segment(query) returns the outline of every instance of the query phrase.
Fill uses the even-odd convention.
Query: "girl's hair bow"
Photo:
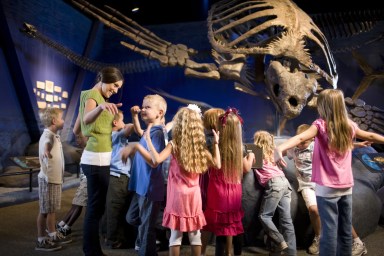
[[[239,120],[241,124],[243,124],[243,120],[240,115],[238,110],[235,108],[228,108],[225,113],[220,116],[219,119],[220,120],[222,125],[225,126],[226,124],[227,118],[230,113],[232,113],[236,115]]]

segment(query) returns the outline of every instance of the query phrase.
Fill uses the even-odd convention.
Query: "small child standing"
[[[82,209],[87,206],[88,197],[87,192],[87,181],[86,177],[83,172],[80,164],[80,176],[79,174],[80,180],[79,185],[77,189],[73,198],[71,207],[65,215],[56,225],[57,230],[65,236],[71,235],[72,231],[72,226],[82,213]],[[87,141],[87,137],[86,137],[81,133],[80,120],[81,119],[77,118],[73,130],[75,136],[77,145],[81,148],[85,147]]]
[[[296,175],[298,183],[298,192],[302,195],[309,214],[310,220],[315,236],[312,243],[308,249],[308,253],[313,254],[319,254],[319,242],[321,226],[320,219],[317,206],[315,190],[315,183],[311,181],[312,173],[312,158],[314,146],[314,139],[309,139],[311,140],[304,141],[295,147],[287,151],[286,154],[289,159],[293,159],[296,169]],[[302,124],[297,127],[296,134],[300,134],[306,130],[311,126],[307,124]]]
[[[244,233],[242,221],[244,214],[242,207],[242,182],[243,173],[250,171],[255,156],[252,152],[243,158],[242,123],[243,121],[236,108],[228,108],[225,113],[220,115],[218,121],[218,129],[220,137],[219,145],[221,161],[221,168],[211,168],[207,192],[207,199],[206,208],[204,212],[207,224],[203,229],[216,235],[215,255],[219,256],[232,254],[232,244],[234,244],[233,249],[235,255],[241,255],[242,250],[241,239],[240,235]]]
[[[40,171],[38,175],[39,193],[39,213],[37,217],[37,221],[38,241],[37,239],[35,250],[46,251],[54,251],[63,248],[59,245],[73,241],[68,237],[63,236],[60,232],[56,232],[55,224],[56,222],[56,213],[61,207],[61,199],[64,168],[64,158],[60,136],[56,133],[63,128],[64,123],[62,110],[58,108],[47,108],[40,111],[40,118],[45,128],[39,140],[39,153]],[[48,237],[44,234],[47,227]]]
[[[266,235],[272,241],[272,250],[279,253],[284,250],[289,255],[296,255],[297,251],[296,246],[296,240],[294,227],[291,216],[291,195],[292,189],[290,184],[283,171],[275,164],[273,156],[275,145],[273,135],[266,131],[257,131],[254,135],[254,144],[263,149],[263,165],[262,169],[255,169],[255,173],[260,185],[265,188],[263,197],[260,208],[259,217]],[[280,233],[273,221],[273,217],[277,208],[279,215],[279,223],[283,234]]]
[[[128,234],[129,227],[125,220],[125,216],[128,210],[131,199],[131,193],[128,189],[129,180],[131,168],[131,160],[129,157],[126,163],[122,163],[120,152],[124,147],[128,145],[128,137],[134,132],[133,124],[125,124],[124,119],[123,112],[119,109],[117,114],[115,114],[112,124],[112,153],[110,169],[110,174],[106,205],[106,211],[107,239],[110,244],[112,249],[126,248],[128,243],[127,239],[130,234]]]
[[[203,117],[203,123],[204,127],[207,146],[212,154],[215,146],[214,141],[215,137],[213,131],[218,131],[218,124],[219,116],[225,113],[225,110],[221,108],[210,108],[204,112]],[[201,175],[199,180],[201,192],[202,202],[202,208],[204,212],[206,208],[207,192],[209,181],[210,170],[208,168],[208,171]],[[201,230],[201,241],[202,239],[201,255],[203,256],[205,255],[207,246],[212,236],[212,232]]]
[[[214,138],[214,156],[212,156],[206,145],[203,123],[201,117],[200,108],[192,103],[186,107],[180,108],[173,118],[172,140],[168,144],[164,150],[159,153],[155,150],[147,131],[146,136],[149,152],[141,146],[137,147],[140,153],[150,153],[152,164],[156,165],[165,161],[170,155],[171,157],[167,187],[167,200],[162,223],[163,226],[171,229],[171,235],[169,241],[170,251],[170,255],[179,255],[182,242],[183,232],[188,232],[188,235],[191,247],[191,255],[200,256],[201,252],[201,239],[200,230],[206,223],[202,207],[202,202],[199,181],[199,176],[207,170],[209,166],[214,166],[220,169],[220,157],[218,145],[219,135],[213,130]]]
[[[325,89],[318,95],[317,104],[317,109],[319,116],[307,130],[289,139],[276,147],[274,157],[276,162],[284,166],[287,165],[281,153],[294,147],[305,141],[315,138],[315,143],[312,162],[312,181],[316,183],[316,199],[320,216],[321,224],[320,246],[319,253],[322,256],[332,256],[344,254],[348,255],[352,255],[352,188],[354,184],[352,169],[352,159],[353,139],[357,138],[375,143],[384,143],[384,137],[378,134],[361,130],[356,123],[349,119],[345,104],[343,92],[338,89]]]
[[[156,223],[158,215],[160,211],[161,205],[165,197],[164,178],[161,164],[157,166],[149,164],[151,157],[149,153],[143,155],[139,154],[135,154],[132,164],[131,173],[128,189],[135,192],[132,199],[126,218],[127,222],[134,226],[138,226],[138,235],[135,244],[135,249],[138,249],[138,254],[141,256],[149,255],[153,256],[157,255],[156,246]],[[162,151],[165,147],[164,126],[164,117],[167,108],[167,104],[164,98],[159,95],[155,94],[153,95],[148,95],[144,97],[141,112],[141,117],[147,126],[151,123],[153,124],[150,134],[152,142],[158,152]],[[134,149],[134,144],[128,144],[125,148],[121,150],[122,160],[124,164]],[[145,148],[148,148],[146,140],[143,136],[138,143]]]

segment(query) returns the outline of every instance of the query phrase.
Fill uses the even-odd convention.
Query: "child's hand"
[[[246,157],[248,160],[252,160],[252,165],[255,164],[256,160],[255,158],[255,154],[251,151],[247,153]]]
[[[50,152],[45,152],[44,155],[44,157],[48,159],[52,159],[52,156]]]
[[[137,115],[141,112],[141,110],[139,106],[135,105],[136,106],[131,107],[130,112],[131,110],[131,114],[132,116]]]
[[[121,157],[123,163],[126,164],[129,157],[136,152],[136,143],[132,143],[131,145],[130,143],[120,151]]]
[[[372,142],[368,141],[363,141],[361,142],[354,142],[354,148],[361,148],[371,146]]]
[[[219,131],[216,132],[213,128],[212,130],[214,137],[214,143],[217,144],[219,143]]]
[[[281,166],[286,168],[287,164],[283,158],[282,153],[277,147],[274,150],[274,160],[276,164]]]
[[[148,123],[147,128],[145,131],[144,136],[144,137],[147,142],[150,138],[150,131],[153,125],[153,123]]]

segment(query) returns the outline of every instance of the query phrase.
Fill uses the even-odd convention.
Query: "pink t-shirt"
[[[257,178],[261,186],[265,187],[268,181],[272,178],[281,176],[285,176],[284,172],[279,168],[276,164],[265,161],[263,161],[263,168],[261,169],[256,169],[254,170]]]
[[[353,186],[354,182],[352,170],[352,150],[349,150],[345,153],[341,155],[328,149],[328,138],[325,121],[322,119],[317,119],[311,124],[317,126],[318,132],[315,138],[315,144],[312,163],[312,181],[322,186],[334,188],[348,188]],[[353,132],[351,141],[355,135],[355,132],[357,128],[357,124],[350,120],[350,124],[352,127]]]

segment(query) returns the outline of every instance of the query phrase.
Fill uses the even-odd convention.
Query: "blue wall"
[[[67,100],[66,122],[65,139],[71,142],[71,128],[77,113],[78,91],[92,87],[95,74],[82,70],[56,51],[36,40],[27,37],[19,31],[24,21],[34,25],[40,32],[64,46],[81,55],[90,47],[88,57],[97,61],[111,63],[127,62],[138,67],[125,75],[125,83],[121,99],[126,123],[130,121],[130,106],[141,105],[144,95],[154,93],[145,87],[159,89],[176,96],[192,100],[202,101],[216,107],[226,108],[229,106],[238,108],[244,119],[245,140],[249,143],[255,130],[263,129],[275,132],[278,124],[274,107],[269,101],[242,93],[234,89],[231,81],[206,80],[186,77],[182,68],[163,68],[156,62],[145,58],[120,45],[120,40],[127,40],[113,30],[100,25],[96,30],[93,41],[89,39],[95,23],[62,0],[41,0],[33,1],[11,0],[1,0],[0,15],[4,15],[6,21],[0,35],[1,48],[0,55],[0,72],[2,92],[0,96],[1,109],[0,114],[0,138],[2,142],[0,146],[1,167],[7,165],[9,156],[23,154],[27,145],[37,141],[36,131],[31,130],[31,123],[36,122],[41,132],[42,128],[37,117],[37,107],[33,91],[36,81],[52,80],[70,94]],[[182,43],[200,51],[199,62],[212,62],[209,55],[211,49],[207,39],[206,23],[202,22],[148,26],[156,35],[173,43]],[[339,87],[344,90],[347,97],[352,95],[364,75],[352,57],[351,52],[335,55],[339,77]],[[384,109],[382,97],[384,93],[383,81],[376,81],[361,98],[371,105]],[[379,69],[383,66],[382,54],[384,49],[380,49],[379,44],[372,44],[359,50],[373,67]],[[300,117],[287,122],[282,135],[292,135],[297,125],[304,122],[309,124],[316,116],[315,110],[305,109]],[[167,98],[168,108],[166,119],[171,120],[176,111],[183,104]],[[263,88],[264,84],[258,84],[258,89]],[[138,72],[141,68],[146,72]]]

